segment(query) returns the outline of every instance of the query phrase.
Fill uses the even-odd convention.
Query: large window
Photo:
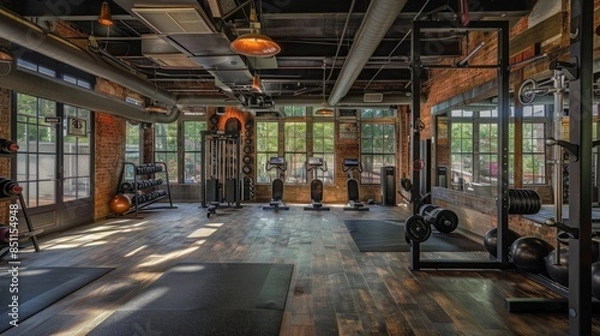
[[[65,105],[64,108],[63,133],[64,131],[63,142],[63,200],[66,201],[90,197],[91,181],[90,175],[91,157],[90,138],[91,116],[91,112],[88,110]],[[67,123],[78,123],[86,125],[85,136],[71,136],[67,131]]]
[[[473,173],[473,124],[470,122],[451,122],[451,159],[452,185],[459,190],[464,190],[465,184],[472,181]]]
[[[206,130],[206,121],[199,121],[185,120],[183,123],[183,146],[184,154],[184,183],[198,183],[200,180],[200,176],[202,160],[202,153],[201,149],[202,145],[202,134],[201,132]]]
[[[176,123],[162,124],[155,124],[155,162],[165,162],[167,165],[169,178],[169,182],[176,183],[178,179],[178,148],[177,144],[178,134],[178,124]]]
[[[270,157],[278,156],[278,122],[274,121],[260,121],[256,123],[256,131],[257,153],[256,159],[257,175],[257,183],[270,183],[271,179],[276,177],[276,170],[266,171],[266,164]]]
[[[284,106],[283,108],[283,112],[286,118],[287,117],[305,117],[306,115],[306,107],[302,106]]]
[[[335,160],[335,133],[334,122],[315,122],[313,125],[313,156],[318,157],[322,157],[327,163],[328,169],[327,173],[317,169],[318,174],[318,178],[322,180],[326,184],[334,184]]]
[[[57,145],[56,126],[45,122],[45,117],[54,117],[57,113],[55,102],[22,94],[16,94],[17,112],[17,123],[16,140],[20,148],[17,155],[17,182],[24,188],[22,193],[29,207],[34,207],[56,203],[56,188],[54,180],[56,176]]]
[[[396,166],[396,149],[395,124],[361,123],[361,158],[363,166],[363,172],[361,175],[361,183],[366,184],[379,184],[381,181],[381,167],[388,166]]]
[[[529,123],[523,123],[523,151],[522,155],[523,159],[523,184],[541,184],[545,183],[545,173],[546,169],[545,164],[546,149],[545,142],[545,124],[528,122]]]
[[[288,169],[285,178],[285,182],[290,183],[302,183],[306,182],[306,172],[305,163],[307,159],[306,154],[307,147],[306,144],[306,122],[285,122],[284,127],[285,134],[284,143],[285,158],[288,165]]]
[[[466,190],[466,183],[477,182],[495,184],[499,173],[498,158],[498,123],[496,110],[478,111],[452,110],[451,130],[452,188]],[[544,184],[546,180],[546,148],[544,141],[546,134],[545,124],[548,120],[548,114],[544,105],[534,105],[523,107],[523,133],[522,144],[523,184]],[[514,121],[511,114],[511,122],[509,126],[509,177],[510,183],[514,183],[514,158],[515,136]]]
[[[141,138],[140,136],[141,132],[141,128],[139,124],[135,124],[135,125],[128,121],[126,124],[125,152],[125,162],[129,162],[133,163],[137,165],[141,163]],[[129,165],[126,167],[124,179],[131,180],[134,178],[134,172]]]
[[[498,148],[497,144],[498,130],[497,123],[479,123],[479,141],[474,144],[478,146],[479,158],[479,169],[478,174],[473,178],[478,182],[485,182],[489,183],[496,180],[498,176],[498,156],[497,158]]]

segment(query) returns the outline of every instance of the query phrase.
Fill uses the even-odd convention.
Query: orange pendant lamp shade
[[[243,35],[234,40],[231,44],[231,49],[235,52],[244,56],[265,58],[277,55],[281,50],[280,46],[267,36],[262,34],[252,33],[250,34]]]
[[[103,25],[109,26],[113,24],[112,18],[109,5],[107,1],[105,1],[102,3],[100,15],[98,22]]]

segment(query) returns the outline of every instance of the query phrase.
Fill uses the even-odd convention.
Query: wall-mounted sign
[[[77,136],[86,137],[87,135],[87,120],[70,116],[70,117],[67,118],[67,134],[71,136]]]
[[[56,116],[46,116],[44,119],[45,123],[52,124],[59,124],[61,122],[61,118]]]

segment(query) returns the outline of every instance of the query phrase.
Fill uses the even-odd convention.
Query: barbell
[[[538,87],[538,83],[533,79],[529,78],[522,83],[519,89],[518,96],[519,102],[524,105],[529,105],[533,103],[537,95],[545,95],[549,93],[557,91],[557,89],[549,87],[543,87],[545,88]]]
[[[419,209],[419,215],[423,217],[425,221],[432,225],[441,233],[445,233],[445,234],[453,232],[458,226],[459,222],[458,216],[453,211],[446,209],[441,208],[432,204],[423,204]]]

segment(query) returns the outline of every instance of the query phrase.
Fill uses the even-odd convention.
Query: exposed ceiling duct
[[[95,111],[107,113],[120,116],[128,119],[154,123],[170,123],[176,121],[181,114],[181,111],[175,107],[170,114],[166,114],[147,112],[142,108],[118,99],[57,79],[46,76],[41,76],[27,70],[18,70],[12,66],[12,70],[5,75],[0,76],[0,87],[25,94],[39,97]],[[4,70],[0,70],[3,74]]]
[[[0,38],[1,38],[74,67],[96,76],[101,77],[135,91],[141,94],[171,105],[175,104],[175,96],[169,92],[159,88],[134,74],[110,65],[106,61],[55,35],[45,31],[40,27],[0,6]]]
[[[353,43],[339,75],[329,97],[328,102],[330,106],[336,106],[349,91],[363,69],[405,5],[408,0],[380,0],[378,1],[372,1],[369,6],[360,27],[355,35]]]
[[[337,106],[350,106],[354,107],[365,106],[379,106],[402,105],[410,105],[412,102],[412,98],[402,94],[400,95],[384,95],[382,100],[378,103],[364,102],[363,95],[347,96],[340,101]],[[191,105],[236,106],[240,104],[238,101],[226,100],[220,96],[185,96],[178,99],[177,104],[181,106]],[[309,105],[318,106],[322,104],[322,96],[276,96],[272,98],[277,106],[305,106]]]

